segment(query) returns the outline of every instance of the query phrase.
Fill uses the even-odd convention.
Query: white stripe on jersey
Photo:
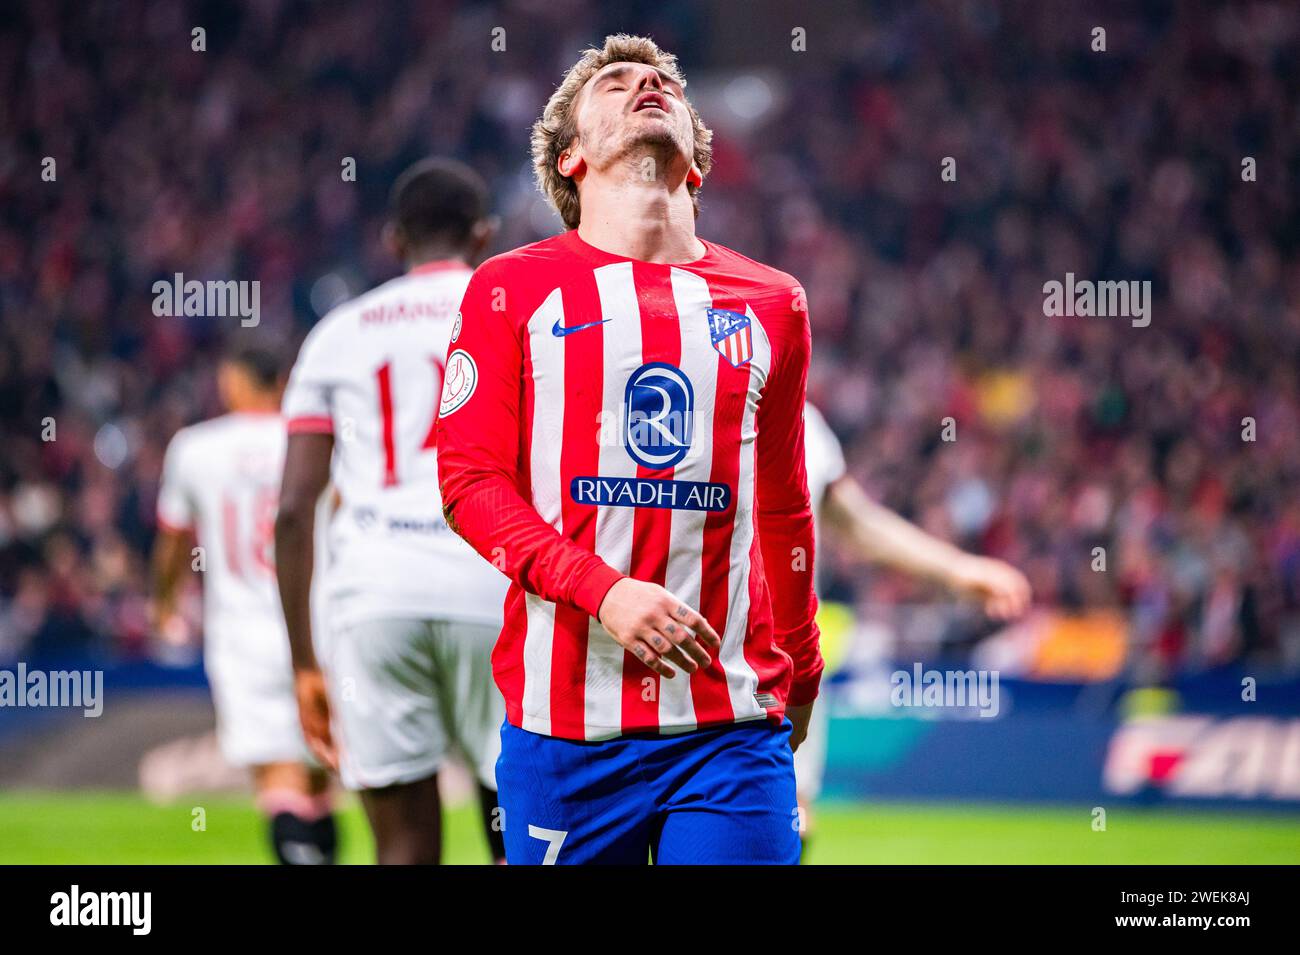
[[[754,353],[749,365],[749,384],[746,404],[741,423],[741,440],[734,525],[731,539],[728,578],[728,589],[733,598],[728,614],[721,653],[732,707],[736,721],[761,717],[767,712],[754,699],[759,679],[743,656],[750,609],[749,581],[750,565],[749,553],[754,540],[754,484],[756,433],[755,419],[760,396],[771,365],[771,347],[769,338],[751,309],[745,306],[753,328],[759,332],[753,336]]]
[[[533,506],[546,521],[562,532],[561,458],[565,399],[564,340],[551,333],[553,322],[563,317],[562,291],[557,287],[528,321],[530,352],[533,357],[533,379],[534,393],[530,461]],[[546,735],[551,733],[550,709],[551,671],[556,605],[534,594],[525,593],[527,627],[524,648],[523,730]]]
[[[603,327],[603,410],[623,408],[624,386],[631,373],[643,363],[641,317],[631,262],[620,262],[594,269],[600,304],[600,317],[608,322]],[[595,618],[590,619],[587,649],[584,720],[590,738],[598,738],[622,727],[622,687],[624,648],[607,634]],[[594,552],[620,573],[630,572],[636,508],[600,506],[597,511]],[[623,424],[619,421],[619,442],[600,442],[598,474],[603,478],[636,477],[637,465],[621,444]]]

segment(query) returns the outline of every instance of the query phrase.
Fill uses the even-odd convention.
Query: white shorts
[[[239,626],[229,626],[205,635],[205,666],[217,716],[217,738],[223,756],[231,765],[245,767],[284,762],[307,762],[310,758],[299,721],[288,642],[282,626],[243,623]]]
[[[490,656],[500,627],[466,622],[417,619],[369,620],[335,628],[329,635],[324,669],[331,700],[342,782],[350,789],[375,789],[419,780],[436,774],[454,747],[483,784],[495,790],[495,765],[500,749],[499,731],[504,718],[504,703],[493,680]]]
[[[794,754],[794,762],[797,796],[808,802],[815,800],[821,793],[824,777],[828,740],[828,714],[824,699],[816,702],[813,708],[806,737]]]

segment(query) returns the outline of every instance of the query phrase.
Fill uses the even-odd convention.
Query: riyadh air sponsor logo
[[[616,506],[718,512],[727,510],[731,503],[730,487],[722,483],[638,478],[614,478],[594,476],[587,477],[579,476],[570,481],[570,495],[575,502],[595,506]]]
[[[1253,717],[1216,718],[1209,716],[1182,715],[1141,717],[1124,724],[1112,736],[1104,765],[1103,784],[1107,792],[1123,795],[1158,792],[1171,797],[1300,801],[1300,720]]]
[[[552,327],[552,334],[556,337],[562,337],[585,330],[596,327],[610,321],[610,319],[603,319],[566,327],[562,325],[560,320],[557,320]]]
[[[636,464],[653,471],[671,469],[680,463],[691,450],[694,427],[694,387],[682,370],[666,362],[651,362],[638,367],[627,380],[623,404],[618,413],[601,411],[599,441],[602,446],[621,444]],[[630,507],[719,512],[728,510],[732,504],[732,489],[724,483],[654,478],[587,475],[571,478],[568,493],[576,503],[594,506]]]
[[[450,415],[463,406],[473,394],[477,383],[477,370],[475,362],[465,350],[457,349],[448,356],[445,376],[439,411],[440,416]]]
[[[673,467],[685,457],[690,448],[693,430],[694,392],[689,378],[676,366],[663,362],[651,362],[641,366],[629,377],[624,394],[625,413],[623,435],[625,447],[631,458],[640,465],[655,470]]]

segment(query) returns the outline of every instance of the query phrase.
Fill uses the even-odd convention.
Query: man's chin
[[[624,140],[624,152],[643,153],[648,151],[656,155],[661,155],[668,150],[685,153],[682,143],[676,131],[668,121],[652,122],[639,123],[629,131]]]

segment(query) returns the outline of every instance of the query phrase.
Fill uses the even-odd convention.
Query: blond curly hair
[[[556,209],[568,229],[577,228],[580,216],[580,204],[576,182],[558,171],[557,165],[560,155],[572,144],[577,134],[573,107],[578,95],[590,78],[610,63],[625,62],[649,64],[663,70],[685,89],[686,82],[680,73],[675,55],[663,51],[649,38],[624,34],[607,36],[601,49],[588,48],[565,76],[548,101],[540,119],[532,127],[531,150],[538,186]],[[712,161],[712,131],[705,126],[694,107],[686,100],[694,131],[694,162],[704,177],[708,174]],[[699,186],[690,182],[687,187],[692,199],[695,215],[699,215]]]

